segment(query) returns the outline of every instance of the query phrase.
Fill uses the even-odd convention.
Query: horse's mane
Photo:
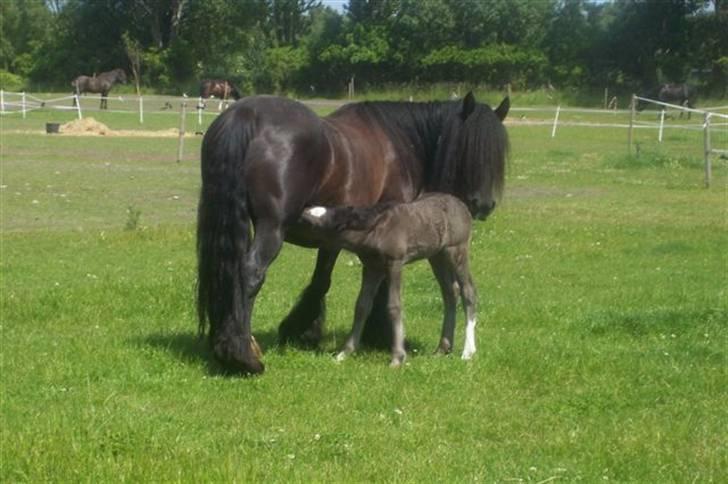
[[[464,121],[459,115],[463,104],[459,101],[422,103],[404,102],[365,102],[349,104],[332,113],[331,117],[352,112],[367,123],[379,126],[394,141],[401,162],[411,164],[423,159],[426,191],[438,191],[461,195],[475,191],[487,181],[498,196],[502,193],[505,173],[505,160],[508,149],[508,139],[504,126],[489,106],[477,103]],[[437,151],[446,150],[445,154]]]

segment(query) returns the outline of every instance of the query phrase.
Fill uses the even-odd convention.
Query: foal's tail
[[[197,291],[197,305],[200,333],[204,334],[208,323],[210,327],[210,335],[213,339],[218,331],[240,321],[243,295],[243,266],[250,238],[250,218],[246,201],[246,188],[242,179],[242,167],[248,147],[255,134],[255,116],[252,110],[239,106],[222,113],[208,129],[203,140],[201,154],[202,185],[198,210],[197,243],[198,268]],[[229,335],[219,335],[224,338]]]

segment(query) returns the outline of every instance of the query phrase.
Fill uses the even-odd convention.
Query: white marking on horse
[[[308,209],[308,213],[313,216],[319,218],[323,216],[327,212],[326,208],[320,206],[316,206]]]
[[[468,360],[472,358],[476,351],[475,340],[475,330],[476,322],[475,318],[467,320],[466,331],[466,335],[464,347],[463,352],[461,358],[464,360]]]

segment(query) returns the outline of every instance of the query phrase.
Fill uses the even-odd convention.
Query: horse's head
[[[452,193],[466,204],[473,217],[483,220],[492,212],[501,194],[504,182],[506,157],[508,148],[508,138],[502,122],[510,109],[510,101],[507,96],[494,111],[487,105],[477,103],[471,91],[461,102],[457,102],[454,109],[445,121],[438,144],[434,168],[434,179],[430,184],[430,190]]]
[[[123,69],[119,68],[115,70],[117,83],[118,82],[120,82],[126,84],[128,80],[127,77],[126,73]]]

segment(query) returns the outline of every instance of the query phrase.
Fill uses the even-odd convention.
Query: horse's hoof
[[[391,367],[389,368],[399,368],[403,366],[405,359],[405,355],[395,355],[397,356],[393,356],[389,366]]]
[[[452,346],[448,340],[443,338],[440,342],[438,346],[435,351],[435,354],[442,355],[446,355],[450,354],[452,350]]]
[[[226,372],[238,375],[255,375],[263,373],[265,369],[264,365],[260,360],[262,354],[258,345],[254,338],[251,337],[249,344],[248,351],[243,351],[240,345],[232,341],[219,341],[214,345],[213,352],[218,362],[222,365]]]
[[[473,352],[468,351],[464,351],[461,356],[461,359],[464,360],[471,360],[474,354],[475,354],[474,350]]]
[[[346,359],[348,355],[346,352],[342,351],[337,354],[335,358],[336,362],[340,363]]]

